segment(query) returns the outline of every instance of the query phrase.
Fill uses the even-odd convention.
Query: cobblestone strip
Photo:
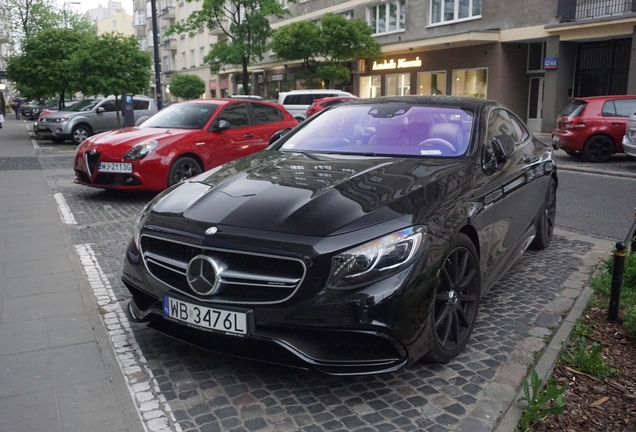
[[[83,269],[92,290],[100,312],[101,318],[132,397],[135,402],[138,413],[146,430],[153,432],[181,431],[164,396],[160,394],[159,385],[148,366],[144,356],[140,349],[126,316],[115,296],[105,274],[102,270],[90,245],[83,244],[74,246]]]

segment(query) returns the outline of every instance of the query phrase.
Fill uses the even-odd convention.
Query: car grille
[[[88,172],[89,177],[93,177],[92,176],[96,169],[101,153],[99,152],[95,152],[94,154],[90,152],[86,152],[85,155],[85,159],[86,165]]]
[[[282,302],[292,297],[302,282],[306,272],[305,264],[298,259],[241,252],[195,246],[147,235],[141,237],[142,256],[147,269],[153,277],[188,296],[204,301],[240,304],[270,304]],[[219,282],[218,289],[211,294],[201,295],[192,290],[187,280],[186,273],[190,259],[202,254],[224,263],[225,269],[217,275]]]

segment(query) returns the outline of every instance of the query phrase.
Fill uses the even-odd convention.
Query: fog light
[[[62,129],[61,128],[57,128],[56,131],[57,133],[61,133],[62,131]]]
[[[128,184],[132,184],[134,182],[134,178],[130,177],[128,177],[125,179],[125,183]]]

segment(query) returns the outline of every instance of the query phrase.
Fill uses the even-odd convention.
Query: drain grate
[[[6,158],[0,158],[0,171],[30,170],[40,170],[42,169],[39,161],[37,157],[10,157]]]

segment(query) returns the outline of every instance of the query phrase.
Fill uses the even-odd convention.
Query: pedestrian
[[[20,100],[16,98],[11,106],[15,113],[15,116],[16,120],[20,120],[20,111],[21,107]]]
[[[4,117],[6,114],[6,101],[2,92],[0,92],[0,128],[2,128],[3,127]]]

